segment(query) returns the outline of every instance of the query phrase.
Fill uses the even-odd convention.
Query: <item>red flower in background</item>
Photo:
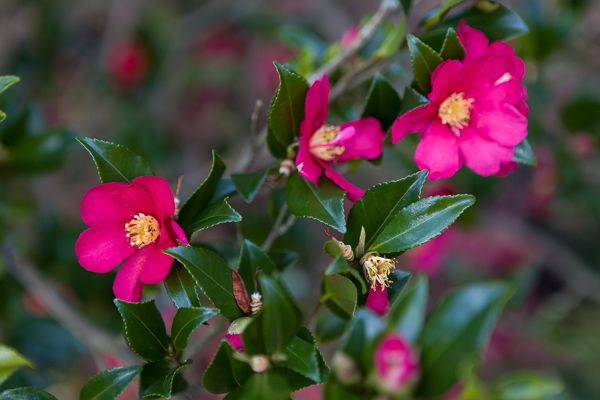
[[[123,42],[110,49],[107,58],[107,71],[111,80],[119,89],[127,91],[134,89],[142,83],[146,78],[149,72],[150,62],[148,51],[142,44],[135,42]]]
[[[178,242],[187,243],[184,232],[172,218],[175,211],[174,198],[166,179],[150,176],[134,178],[131,184],[113,182],[99,185],[89,190],[82,200],[81,213],[84,223],[92,228],[82,232],[77,241],[75,249],[80,264],[89,271],[100,273],[108,272],[125,260],[117,274],[113,288],[116,297],[126,301],[140,302],[144,282],[149,285],[164,280],[173,262],[173,258],[163,253],[163,249],[178,246]]]
[[[374,368],[378,383],[383,391],[392,395],[396,395],[407,389],[410,384],[415,380],[419,372],[419,361],[410,345],[402,336],[396,333],[387,333],[381,340],[374,352]]]

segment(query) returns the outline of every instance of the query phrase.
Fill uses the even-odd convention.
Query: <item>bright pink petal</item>
[[[150,244],[136,251],[128,258],[124,262],[117,274],[113,286],[113,291],[116,297],[116,298],[130,302],[140,302],[143,285],[140,279],[141,274],[143,273],[148,256],[154,250],[155,244]]]
[[[469,62],[463,63],[462,82],[457,88],[457,92],[466,92],[466,98],[471,98],[470,93],[480,91],[486,90],[492,86],[503,75],[506,70],[505,63],[502,57],[490,54],[479,58]]]
[[[507,176],[508,174],[513,172],[518,167],[518,163],[512,161],[506,164],[502,164],[499,171],[496,175],[503,178]]]
[[[515,105],[515,107],[519,112],[525,116],[527,116],[529,113],[529,108],[527,104],[526,104],[524,100],[521,100],[520,102]]]
[[[231,346],[236,350],[241,352],[244,348],[243,342],[242,341],[241,334],[226,334],[226,339]]]
[[[144,270],[139,279],[144,283],[151,284],[159,282],[165,279],[170,269],[174,259],[170,256],[161,252],[165,249],[178,246],[175,242],[169,238],[166,238],[153,247],[154,248],[151,253],[146,252],[145,259],[139,261],[144,263]]]
[[[478,92],[471,92],[469,96],[476,99],[476,104],[480,102],[505,102],[511,104],[516,104],[520,102],[522,98],[522,92],[520,84],[515,79],[511,79],[508,81],[494,85],[485,90]]]
[[[131,220],[133,216],[141,212],[145,214],[153,214],[154,206],[146,191],[139,187],[123,183],[115,183],[101,184],[89,190],[84,196],[81,206],[81,213],[84,223],[89,226],[94,227],[109,223],[125,223]]]
[[[495,108],[488,110],[480,110],[478,107],[472,114],[472,118],[470,126],[474,129],[492,139],[502,146],[513,147],[519,144],[527,135],[527,119],[513,106],[500,103]]]
[[[351,127],[355,129],[355,134],[348,139],[343,141],[345,152],[338,158],[337,162],[341,163],[350,159],[359,158],[374,159],[380,156],[383,150],[382,142],[385,136],[385,132],[381,130],[381,124],[377,119],[369,117],[357,120],[340,125],[341,130]]]
[[[369,309],[378,315],[382,315],[386,314],[389,310],[389,301],[387,293],[387,288],[383,288],[381,291],[381,286],[377,284],[375,291],[370,287],[365,307]]]
[[[298,153],[296,159],[296,164],[299,174],[303,177],[316,185],[318,180],[321,175],[323,170],[321,165],[319,164],[313,159],[308,147],[307,138],[300,136],[299,139],[299,148]]]
[[[506,43],[500,41],[496,41],[490,45],[490,49],[492,53],[497,55],[503,57],[505,61],[507,70],[516,81],[521,82],[525,72],[525,67],[524,62],[520,58],[515,56],[515,52],[513,47]]]
[[[163,178],[152,176],[144,176],[133,179],[132,185],[140,187],[146,191],[153,202],[155,212],[154,216],[159,219],[172,216],[175,211],[174,197],[170,187],[166,180]]]
[[[120,264],[123,260],[131,255],[137,249],[126,240],[124,229],[124,224],[105,224],[104,226],[88,229],[82,232],[77,241],[75,247],[75,251],[80,264],[86,269],[93,272],[101,273],[105,273],[111,270]]]
[[[462,72],[463,66],[461,62],[457,60],[448,60],[436,67],[436,74],[432,76],[431,82],[432,86],[432,90],[428,97],[433,103],[441,104],[448,97],[455,92],[461,81],[462,77]]]
[[[318,130],[324,122],[328,111],[329,85],[327,74],[322,76],[321,80],[314,81],[313,85],[309,88],[305,102],[305,119],[302,121],[300,129],[300,134],[308,139]]]
[[[364,195],[365,191],[353,185],[339,174],[339,173],[329,166],[325,165],[324,167],[326,176],[333,180],[334,182],[347,192],[347,197],[351,202],[355,202],[361,198]]]
[[[483,176],[490,176],[496,174],[500,171],[500,164],[505,164],[511,161],[514,153],[514,147],[505,147],[481,135],[473,129],[466,127],[461,131],[461,135],[458,144],[462,158],[467,166],[476,173]]]
[[[171,226],[176,237],[178,239],[185,244],[189,243],[187,238],[183,230],[180,226],[175,220],[171,219]]]
[[[432,179],[447,178],[453,175],[459,169],[462,164],[459,154],[456,135],[452,133],[448,126],[444,125],[438,117],[433,122],[427,129],[417,147],[415,154],[415,160],[420,169],[425,169],[429,171],[428,179]]]
[[[439,105],[432,103],[431,103],[418,107],[400,116],[394,123],[392,130],[392,141],[395,143],[402,139],[409,133],[419,132],[425,129],[437,116],[439,108]]]
[[[466,21],[462,20],[459,25],[457,34],[461,43],[465,49],[465,57],[463,58],[463,62],[468,62],[490,53],[488,45],[489,42],[486,36],[481,32],[466,25]]]

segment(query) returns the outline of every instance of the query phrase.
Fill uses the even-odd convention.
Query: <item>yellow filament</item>
[[[367,255],[362,262],[364,270],[371,285],[371,289],[375,290],[378,282],[382,291],[392,283],[387,276],[395,269],[395,260],[388,259],[379,256],[371,255]]]
[[[334,161],[345,152],[345,147],[341,145],[328,145],[336,140],[340,132],[340,127],[327,124],[323,124],[313,135],[310,139],[309,144],[310,150],[313,155],[318,158],[325,161]]]
[[[129,241],[131,246],[136,246],[138,249],[151,243],[155,242],[160,234],[160,227],[158,222],[154,217],[139,213],[132,220],[125,224],[125,228],[127,240]]]
[[[441,119],[443,124],[448,124],[455,135],[460,137],[460,130],[467,126],[470,120],[470,110],[475,99],[464,99],[465,93],[461,92],[462,93],[454,93],[445,100],[439,107],[438,115]]]

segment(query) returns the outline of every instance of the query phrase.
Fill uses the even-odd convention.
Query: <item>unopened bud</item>
[[[346,245],[341,242],[340,241],[341,248],[342,246],[342,251],[344,258],[348,261],[353,261],[354,259],[354,253],[351,246],[350,245]]]
[[[345,385],[353,385],[361,381],[361,374],[356,364],[352,358],[348,354],[341,352],[336,352],[332,360],[332,367],[338,380]]]
[[[249,317],[243,317],[233,321],[228,329],[228,334],[226,335],[226,339],[233,348],[238,351],[243,351],[244,348],[242,340],[241,335],[245,328],[252,319]]]
[[[262,304],[261,297],[262,297],[260,293],[256,292],[254,292],[251,296],[251,304],[250,302],[251,310],[252,314],[256,314],[261,308]]]
[[[250,358],[250,365],[253,371],[259,373],[263,372],[270,368],[270,362],[267,356],[263,355],[255,355]]]
[[[408,390],[418,377],[419,373],[419,361],[412,348],[402,336],[396,333],[390,333],[383,337],[373,353],[374,360],[374,369],[377,385],[381,391],[392,396],[401,394]]]
[[[279,174],[284,176],[287,177],[291,175],[296,169],[296,165],[295,164],[292,160],[288,159],[286,159],[281,162],[279,170]]]

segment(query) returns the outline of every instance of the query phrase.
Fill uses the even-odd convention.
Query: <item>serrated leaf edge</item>
[[[86,385],[91,382],[97,378],[99,379],[107,375],[112,371],[123,369],[131,369],[132,371],[137,369],[137,372],[133,376],[129,384],[121,391],[117,395],[117,396],[123,393],[139,373],[141,372],[142,368],[141,366],[117,366],[101,372],[88,380],[84,385],[81,390],[82,392]],[[91,400],[97,399],[99,396],[107,391],[115,385],[114,379],[110,386],[106,387],[102,392],[98,393],[93,397],[89,398]],[[80,394],[81,397],[81,391]]]

